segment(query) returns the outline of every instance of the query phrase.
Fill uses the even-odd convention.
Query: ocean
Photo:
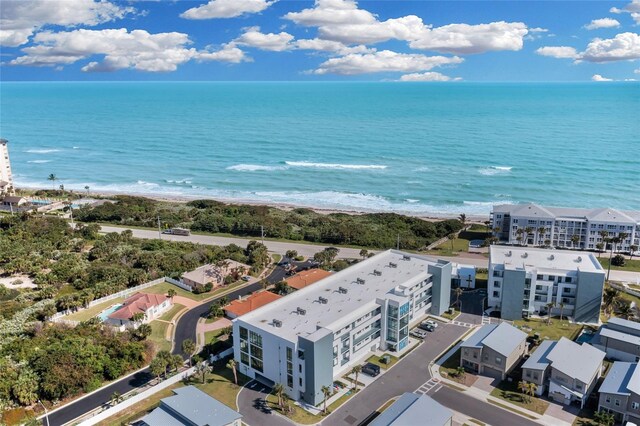
[[[329,209],[394,212],[430,216],[455,214],[488,215],[492,204],[529,202],[568,207],[640,209],[640,83],[507,84],[439,83],[333,83],[85,82],[22,83],[2,82],[0,86],[0,137],[8,139],[15,182],[17,187],[52,187],[47,178],[52,172],[67,189],[147,194],[286,204]]]

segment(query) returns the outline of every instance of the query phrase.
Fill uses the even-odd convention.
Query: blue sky
[[[389,80],[424,81],[595,81],[640,79],[640,1],[531,1],[373,1],[329,0],[307,1],[237,0],[167,1],[63,0],[0,0],[1,80],[232,80],[372,81]]]

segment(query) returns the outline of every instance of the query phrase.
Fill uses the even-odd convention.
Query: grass
[[[516,320],[512,323],[520,328],[527,327],[531,330],[522,330],[531,335],[538,333],[541,339],[546,339],[557,340],[561,337],[565,337],[572,340],[578,335],[582,327],[581,325],[569,323],[567,320],[560,321],[559,318],[552,318],[550,326],[547,324],[547,320],[531,319]]]
[[[183,386],[181,383],[177,383],[166,388],[114,415],[97,424],[99,426],[119,426],[124,424],[128,424],[142,417],[147,414],[159,405],[161,399],[168,397],[173,395],[173,389]]]
[[[192,376],[191,380],[191,384],[193,384],[198,388],[234,410],[238,410],[236,403],[236,398],[242,387],[252,379],[238,372],[238,385],[235,384],[232,370],[228,368],[219,366],[213,370],[213,372],[207,375],[204,384],[196,376]]]
[[[454,308],[450,308],[453,309],[453,313],[451,314],[447,311],[445,311],[442,315],[441,313],[441,317],[451,320],[455,319],[456,318],[460,315],[460,311]]]
[[[316,416],[296,405],[285,397],[285,406],[288,402],[291,408],[291,412],[284,413],[278,405],[278,398],[273,394],[269,394],[266,399],[268,406],[274,411],[282,415],[287,417],[297,424],[304,424],[308,425],[317,423],[321,420],[321,416]]]
[[[497,387],[493,389],[490,395],[504,400],[521,407],[537,413],[543,415],[549,406],[549,402],[540,399],[535,397],[531,397],[531,403],[526,398],[517,388],[517,381],[510,382],[505,380],[499,383]]]
[[[86,321],[97,316],[99,314],[104,310],[115,304],[121,303],[125,298],[120,297],[96,305],[87,309],[81,310],[66,316],[63,318],[66,319],[76,321]]]
[[[628,284],[628,288],[629,286],[632,290],[639,291],[640,291],[640,285],[634,284]]]
[[[175,303],[171,309],[162,315],[159,319],[165,321],[170,321],[175,317],[178,312],[185,308],[185,306],[181,304]]]
[[[508,410],[528,418],[533,420],[537,420],[537,417],[535,417],[521,411],[513,409],[511,407],[492,400],[486,400],[489,402],[504,409]]]
[[[150,323],[152,330],[151,334],[148,338],[156,347],[156,352],[162,350],[171,350],[172,342],[166,339],[166,334],[169,324],[165,322],[153,321]]]
[[[224,335],[224,331],[225,330],[221,329],[220,330],[216,330],[210,331],[205,332],[204,335],[205,342],[202,342],[205,344],[210,343],[214,336],[217,340],[223,333]]]
[[[640,259],[634,259],[630,260],[625,258],[625,266],[616,266],[612,265],[610,269],[614,270],[640,272]],[[609,257],[603,257],[599,259],[599,260],[603,268],[607,271],[609,264]]]
[[[397,363],[399,359],[397,357],[387,353],[386,353],[382,356],[388,356],[389,358],[389,363],[385,364],[381,361],[382,357],[378,357],[377,355],[373,355],[367,359],[367,362],[377,365],[381,368],[384,369],[388,369]]]
[[[460,252],[468,252],[469,240],[462,238],[456,238],[453,242],[453,250],[452,247],[452,240],[445,241],[434,249],[427,252],[427,253],[432,254],[437,254],[443,256],[456,256]]]
[[[460,365],[461,353],[461,349],[459,349],[455,352],[441,365],[440,370],[441,375],[449,379],[459,383],[464,383],[464,377],[456,376],[457,372],[456,370]]]
[[[276,263],[276,264],[280,262],[282,258],[282,255],[278,254],[272,254],[272,258],[274,263]]]
[[[596,411],[592,408],[586,407],[581,409],[576,417],[573,422],[572,426],[597,426],[597,423],[593,419]]]
[[[167,282],[164,282],[142,290],[142,291],[146,293],[157,294],[162,294],[166,295],[169,289],[172,289],[176,291],[176,295],[191,299],[191,300],[200,301],[205,299],[211,296],[211,293],[207,293],[195,294],[185,290],[175,285],[171,284]]]

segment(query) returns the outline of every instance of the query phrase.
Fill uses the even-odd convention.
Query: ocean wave
[[[238,164],[236,165],[230,166],[226,168],[227,170],[242,171],[267,171],[284,170],[288,167],[280,166],[254,165],[255,164]]]
[[[495,204],[494,202],[490,201],[486,202],[474,201],[468,201],[464,200],[463,203],[464,205],[477,206],[491,206]]]
[[[383,165],[374,165],[352,164],[326,163],[316,163],[304,161],[284,161],[288,166],[295,167],[321,168],[326,169],[351,169],[355,170],[362,169],[385,169],[389,166]]]
[[[488,166],[490,167],[483,168],[479,170],[479,173],[486,176],[489,176],[501,174],[505,174],[511,172],[511,171],[513,167],[507,166]]]
[[[31,161],[27,161],[27,163],[32,163],[37,164],[48,163],[52,161],[50,160],[29,160]]]
[[[415,199],[405,199],[405,201],[412,204],[415,203],[419,202],[421,200]]]
[[[80,149],[80,147],[78,146],[73,146],[72,149],[77,150],[75,149]]]
[[[160,186],[156,183],[148,182],[143,180],[139,180],[135,183],[138,185],[148,187],[157,187]]]
[[[165,181],[166,183],[182,185],[191,185],[193,181],[185,179],[179,180],[175,180],[165,179]]]
[[[61,151],[58,149],[30,149],[25,151],[26,153],[43,154],[57,152]]]
[[[422,166],[417,168],[416,168],[412,171],[417,172],[422,172],[429,171],[430,169],[430,168],[426,166]]]

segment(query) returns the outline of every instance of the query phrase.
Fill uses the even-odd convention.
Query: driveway
[[[284,417],[277,414],[266,406],[265,400],[271,391],[269,387],[254,380],[243,387],[239,393],[237,399],[239,410],[243,416],[242,422],[252,426],[291,426],[296,424]]]

